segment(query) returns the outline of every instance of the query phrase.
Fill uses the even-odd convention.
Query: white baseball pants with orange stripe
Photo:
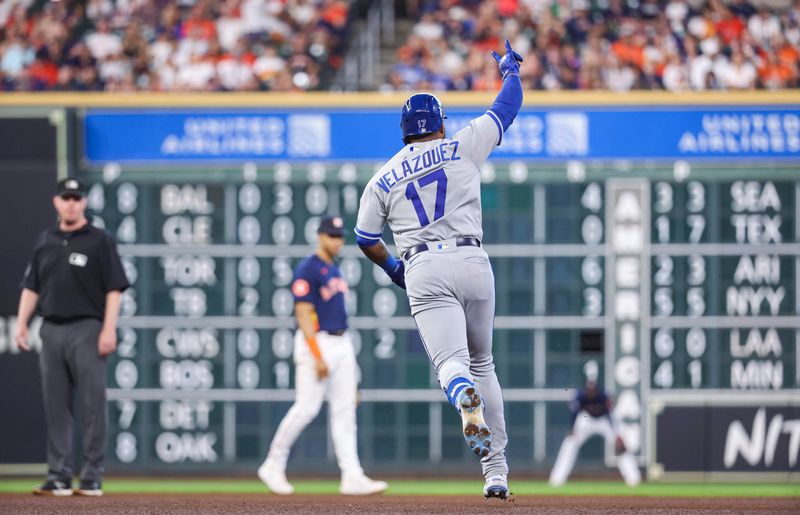
[[[295,401],[280,424],[271,443],[268,458],[284,467],[294,443],[308,424],[317,416],[324,400],[328,401],[330,418],[329,426],[338,465],[343,476],[361,476],[363,472],[357,452],[357,433],[356,418],[357,390],[359,371],[351,338],[347,332],[340,336],[319,332],[316,337],[320,351],[329,371],[328,377],[320,381],[317,377],[314,360],[302,332],[297,330],[294,342],[294,360],[296,365],[295,382]]]

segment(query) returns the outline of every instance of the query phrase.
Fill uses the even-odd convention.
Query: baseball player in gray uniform
[[[401,122],[404,147],[381,168],[368,183],[361,198],[356,229],[357,242],[367,257],[383,268],[397,285],[407,289],[411,310],[426,350],[449,401],[460,412],[465,442],[480,456],[485,479],[484,496],[504,499],[508,496],[505,427],[502,392],[495,373],[492,354],[492,336],[495,301],[494,276],[488,256],[482,247],[482,216],[480,194],[480,169],[518,113],[522,103],[522,89],[519,77],[519,64],[522,60],[506,40],[506,56],[492,52],[503,76],[503,86],[491,108],[449,139],[445,136],[443,105],[434,95],[423,93],[412,95],[402,107]],[[381,237],[387,221],[394,235],[401,261],[391,255]]]

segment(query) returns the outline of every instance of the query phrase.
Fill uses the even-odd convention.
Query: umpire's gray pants
[[[508,472],[505,450],[507,444],[502,393],[495,371],[492,353],[492,338],[495,304],[494,276],[486,251],[477,247],[456,247],[454,240],[448,240],[447,248],[441,249],[429,243],[430,250],[412,257],[406,265],[406,285],[412,314],[443,390],[455,377],[465,377],[475,383],[484,400],[486,423],[494,435],[490,454],[481,460],[484,477]]]
[[[97,319],[85,319],[61,324],[44,322],[40,331],[43,344],[40,356],[40,364],[43,387],[44,407],[47,432],[48,479],[72,479],[73,409],[73,392],[77,388],[80,413],[83,448],[83,465],[80,475],[81,480],[101,480],[106,447],[107,407],[106,402],[107,360],[98,354],[98,337],[103,324]]]

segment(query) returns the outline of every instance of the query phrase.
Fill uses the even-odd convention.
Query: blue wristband
[[[397,259],[392,255],[390,254],[387,260],[381,265],[380,265],[383,270],[389,274],[390,274],[396,270],[398,263]]]

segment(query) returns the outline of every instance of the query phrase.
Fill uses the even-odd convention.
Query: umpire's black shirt
[[[57,228],[46,231],[39,238],[22,282],[23,287],[38,293],[38,310],[45,320],[60,323],[87,318],[104,319],[106,293],[116,290],[124,291],[129,285],[113,238],[103,230],[94,227],[88,224],[76,231],[64,232]]]

